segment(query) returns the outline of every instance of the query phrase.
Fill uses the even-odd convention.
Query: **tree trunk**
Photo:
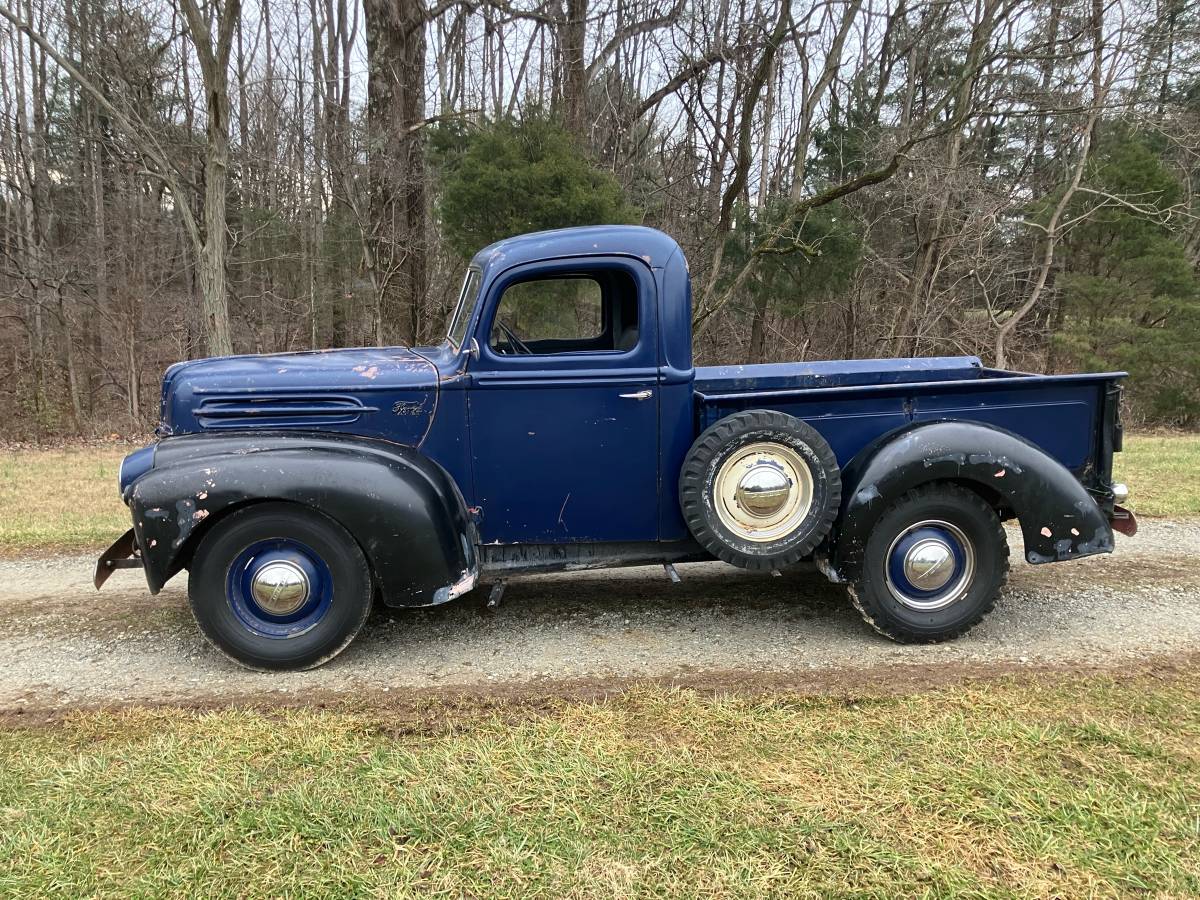
[[[764,362],[765,358],[765,320],[767,312],[767,296],[761,285],[753,298],[753,313],[749,346],[749,363],[754,364]]]
[[[370,191],[367,265],[375,291],[376,342],[383,344],[395,333],[405,344],[418,340],[421,308],[427,287],[426,196],[424,156],[421,131],[424,120],[426,39],[425,34],[425,11],[420,0],[364,0],[368,59],[367,146]]]
[[[1104,43],[1104,9],[1102,0],[1092,0],[1091,36],[1093,44],[1091,66],[1092,99],[1087,120],[1083,128],[1079,153],[1069,182],[1056,204],[1044,230],[1045,241],[1040,262],[1031,292],[1024,302],[1000,325],[995,336],[994,351],[996,368],[1005,369],[1008,365],[1008,340],[1027,315],[1036,307],[1045,288],[1055,259],[1055,251],[1062,236],[1061,225],[1074,196],[1079,189],[1090,155],[1109,86],[1102,78]]]
[[[586,138],[585,110],[586,104],[586,65],[585,61],[587,25],[588,0],[566,0],[564,16],[559,34],[562,113],[565,126],[582,140]]]
[[[203,207],[204,239],[197,265],[209,354],[215,356],[231,355],[233,351],[227,297],[226,271],[227,261],[226,206],[229,157],[229,99],[223,79],[221,84],[206,87],[207,109],[205,162],[205,187]]]
[[[232,346],[227,294],[227,208],[228,170],[230,158],[230,101],[228,87],[228,71],[236,25],[240,22],[241,0],[225,0],[217,18],[217,36],[214,42],[206,9],[202,11],[195,0],[180,0],[203,77],[206,105],[205,183],[201,223],[188,222],[193,243],[197,243],[197,279],[201,290],[203,315],[209,355],[231,355]],[[180,190],[172,189],[178,204]]]

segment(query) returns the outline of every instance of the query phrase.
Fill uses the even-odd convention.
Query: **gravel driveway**
[[[1034,568],[1015,560],[1009,586],[996,611],[968,636],[952,643],[920,647],[897,646],[867,629],[839,590],[814,572],[795,572],[776,577],[749,574],[718,563],[680,565],[681,584],[670,584],[659,566],[513,580],[498,611],[485,611],[486,586],[445,607],[376,614],[355,644],[331,664],[310,673],[260,674],[242,670],[209,647],[198,633],[187,606],[185,577],[179,576],[156,599],[148,596],[140,572],[118,571],[99,594],[90,588],[90,556],[0,562],[0,713],[101,703],[196,701],[280,692],[281,699],[449,686],[514,685],[571,679],[658,678],[708,672],[737,673],[750,678],[848,669],[901,670],[906,667],[1120,666],[1150,657],[1200,651],[1200,524],[1151,521],[1132,540],[1119,535],[1116,555]],[[1019,552],[1020,536],[1010,529],[1010,543]]]

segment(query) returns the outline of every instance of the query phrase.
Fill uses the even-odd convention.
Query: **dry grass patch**
[[[117,475],[121,459],[132,447],[83,447],[55,450],[0,451],[0,553],[12,554],[32,550],[102,550],[129,527],[129,515],[118,494]]]

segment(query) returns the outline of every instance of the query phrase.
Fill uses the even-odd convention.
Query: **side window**
[[[636,346],[638,338],[638,308],[636,287],[630,275],[618,270],[603,270],[595,272],[573,273],[516,282],[506,288],[498,304],[489,339],[491,349],[502,355],[579,353],[625,351]]]

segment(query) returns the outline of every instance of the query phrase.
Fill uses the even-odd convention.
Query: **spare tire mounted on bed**
[[[792,416],[771,410],[749,410],[722,419],[700,434],[685,458],[680,475],[680,499],[683,516],[694,537],[708,552],[729,563],[752,570],[771,570],[790,565],[809,555],[831,529],[840,504],[840,474],[834,453],[815,428]]]

